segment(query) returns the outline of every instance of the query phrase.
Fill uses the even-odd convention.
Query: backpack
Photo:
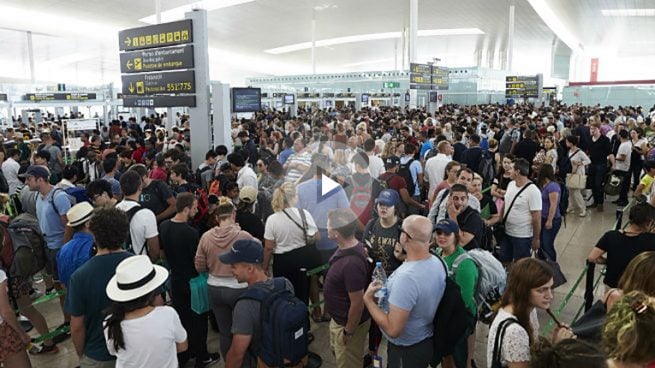
[[[479,165],[477,169],[477,173],[481,176],[483,180],[482,187],[485,188],[491,185],[495,177],[495,172],[493,156],[487,151],[482,150]]]
[[[140,211],[147,208],[143,207],[137,202],[137,205],[131,208],[125,212],[128,220],[128,235],[125,243],[123,249],[131,252],[136,255],[142,255],[145,249],[146,254],[149,254],[146,244],[144,244],[139,253],[135,252],[132,242],[131,233],[129,230],[131,227],[131,222],[133,217]]]
[[[398,174],[405,180],[407,187],[410,196],[414,196],[416,188],[416,182],[415,182],[411,172],[411,165],[415,160],[412,158],[404,164],[399,165]]]
[[[466,307],[461,295],[461,290],[454,280],[450,277],[446,276],[444,293],[436,311],[433,321],[433,328],[434,332],[433,339],[433,355],[431,365],[435,366],[440,363],[442,358],[453,354],[455,346],[466,337],[469,330],[473,325],[474,318]],[[443,259],[437,256],[447,274],[448,275],[448,269]]]
[[[202,187],[204,182],[203,179],[204,173],[209,170],[213,172],[212,167],[208,166],[206,166],[201,169],[196,169],[193,180],[195,184]],[[209,181],[206,182],[209,183]]]
[[[193,224],[197,225],[204,221],[204,219],[207,214],[209,210],[208,194],[206,190],[202,188],[196,188],[194,192],[193,192],[196,198],[197,202],[197,213],[192,222]]]
[[[352,184],[352,192],[350,198],[350,207],[351,209],[357,217],[361,224],[366,225],[372,216],[373,204],[376,197],[372,197],[372,190],[373,180],[365,180],[364,183],[358,183],[353,177]]]
[[[478,309],[478,317],[483,323],[490,324],[499,306],[501,296],[505,289],[507,276],[506,271],[501,262],[488,251],[481,249],[473,249],[455,258],[452,267],[452,274],[455,276],[460,263],[466,259],[471,259],[475,264],[478,270],[478,278],[475,289],[474,296]]]
[[[86,194],[86,189],[82,187],[75,186],[75,187],[65,189],[64,192],[69,196],[69,200],[71,200],[71,207],[75,204],[85,202],[89,202],[89,199]]]
[[[59,212],[55,204],[55,197],[58,191],[60,191],[64,193],[67,197],[70,203],[71,207],[75,205],[77,202],[76,198],[72,195],[68,194],[67,191],[59,187],[55,187],[53,190],[53,193],[50,197],[49,201],[56,214],[60,215],[59,214]],[[76,189],[74,188],[68,188],[71,189]]]
[[[2,265],[10,276],[25,277],[29,277],[35,274],[45,267],[46,261],[46,241],[41,233],[37,219],[28,214],[22,214],[10,221],[8,216],[4,215],[0,215],[0,228],[2,238],[0,254],[0,260]]]
[[[240,295],[237,301],[247,299],[258,301],[260,305],[261,341],[257,342],[260,347],[260,354],[257,358],[270,367],[296,366],[308,357],[308,351],[309,316],[307,305],[297,298],[292,291],[286,289],[286,279],[282,277],[275,277],[273,281],[274,290],[259,285],[249,288]]]

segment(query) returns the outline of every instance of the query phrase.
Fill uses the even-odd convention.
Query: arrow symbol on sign
[[[132,64],[133,66],[131,59],[129,59],[126,64],[127,67],[130,71],[132,68]]]
[[[134,91],[134,87],[132,83],[130,83],[128,90],[131,92],[129,93],[133,93]]]
[[[130,37],[126,37],[125,41],[124,42],[128,47],[131,46],[131,39]]]

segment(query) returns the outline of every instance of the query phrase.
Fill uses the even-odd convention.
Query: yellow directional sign
[[[134,93],[134,87],[132,83],[131,82],[128,88],[128,89],[130,93]]]
[[[119,32],[119,47],[120,51],[128,51],[146,48],[165,46],[169,46],[193,42],[192,20],[185,20],[148,26],[124,30]]]
[[[122,84],[123,88],[121,92],[127,95],[146,95],[169,94],[192,94],[196,92],[195,85],[195,74],[193,70],[182,70],[184,71],[162,72],[131,74],[125,74],[121,76]]]
[[[136,84],[136,93],[139,94],[144,94],[145,92],[144,81],[137,81]]]
[[[120,57],[121,73],[131,73],[188,69],[194,68],[194,45],[181,45],[162,48],[148,49],[120,53]]]

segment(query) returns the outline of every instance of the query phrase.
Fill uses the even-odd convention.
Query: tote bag
[[[207,278],[208,280],[208,273],[204,272],[196,277],[189,280],[189,284],[191,297],[191,309],[197,314],[202,314],[209,311],[210,307],[208,293]]]
[[[566,186],[571,189],[584,189],[586,188],[587,176],[583,174],[573,174],[569,173],[566,177]]]

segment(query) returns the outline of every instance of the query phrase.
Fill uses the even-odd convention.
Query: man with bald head
[[[389,312],[385,313],[376,303],[374,294],[381,286],[378,281],[371,283],[364,295],[364,302],[372,318],[378,325],[388,341],[388,363],[390,368],[401,367],[427,367],[433,355],[433,319],[445,289],[446,271],[441,261],[429,253],[429,247],[432,231],[432,223],[425,216],[411,215],[403,221],[399,242],[406,256],[404,262],[387,280]]]

